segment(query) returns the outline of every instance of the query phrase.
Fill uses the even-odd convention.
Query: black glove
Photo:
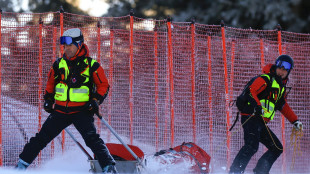
[[[52,113],[54,109],[53,108],[53,104],[54,102],[50,100],[46,99],[48,100],[45,100],[44,105],[44,110],[49,113]]]
[[[88,110],[94,113],[98,113],[99,111],[99,104],[97,100],[95,99],[91,99],[93,100],[89,101],[88,108]]]
[[[257,105],[254,109],[254,116],[262,116],[263,112],[262,107],[261,105]]]

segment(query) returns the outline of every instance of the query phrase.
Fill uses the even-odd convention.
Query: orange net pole
[[[236,41],[234,40],[232,41],[231,52],[231,65],[230,80],[230,90],[229,101],[232,101],[233,94],[233,90],[234,76],[234,69],[235,53],[235,47]]]
[[[262,38],[260,38],[260,51],[261,55],[260,53],[261,61],[261,68],[263,74],[263,69],[265,65],[264,52],[264,43]]]
[[[57,39],[57,27],[55,26],[53,26],[53,35],[52,33],[53,37],[52,54],[53,58],[52,56],[52,61],[53,63],[56,59],[56,47],[57,43],[56,45]]]
[[[154,70],[155,82],[155,114],[155,143],[156,151],[158,151],[158,147],[159,137],[158,132],[159,134],[158,117],[158,40],[157,31],[155,31],[154,34],[154,56],[155,60],[154,64],[155,64]]]
[[[195,25],[193,22],[191,25],[191,59],[191,81],[192,85],[191,90],[192,98],[191,96],[192,102],[192,120],[193,138],[193,142],[196,143],[196,117],[195,119],[196,113],[196,105],[195,100],[196,102],[195,93],[195,55]]]
[[[52,57],[53,55],[52,59],[52,62],[55,62],[56,58],[56,50],[57,34],[57,27],[55,26],[53,26],[53,41],[52,45],[53,43],[52,50],[53,48]],[[54,153],[55,148],[55,144],[54,140],[52,140],[51,145],[51,158],[53,157],[55,152]]]
[[[282,163],[282,173],[286,173],[286,153],[285,148],[286,150],[285,146],[286,148],[285,139],[285,119],[283,115],[281,113],[281,128],[282,140],[283,146]],[[278,47],[279,55],[283,54],[282,53],[282,42],[281,29],[278,28]]]
[[[169,85],[169,81],[170,77],[169,72],[169,61],[168,59],[167,68],[166,66],[167,71],[166,80],[166,90],[165,107],[165,116],[164,120],[165,118],[164,131],[164,147],[166,147],[168,142],[168,130],[169,132],[168,128],[169,120],[168,121],[169,115],[168,117],[169,111],[169,101],[170,103],[169,94],[169,90],[170,92]]]
[[[168,58],[169,70],[168,68],[169,73],[170,89],[170,108],[171,106],[170,117],[171,141],[171,147],[174,147],[174,89],[173,72],[173,63],[172,46],[172,33],[171,26],[171,22],[170,19],[167,23],[168,31]]]
[[[130,67],[129,74],[130,88],[129,86],[130,94],[129,100],[130,110],[130,143],[132,146],[133,142],[133,17],[131,14],[130,19]]]
[[[100,23],[98,20],[97,27],[97,60],[100,65],[101,59],[101,44],[100,40],[101,42],[100,35],[101,37],[100,32],[101,29],[100,28]],[[97,120],[97,132],[100,133],[101,129],[101,122],[98,118]]]
[[[61,37],[64,31],[63,30],[63,13],[64,15],[63,11],[61,12],[60,13],[60,33]],[[62,45],[60,45],[60,52],[61,54],[60,56],[61,58],[64,52],[64,49]]]
[[[229,105],[229,100],[228,83],[228,79],[227,62],[226,47],[225,34],[225,30],[224,26],[221,27],[222,39],[223,56],[224,68],[224,75],[225,81],[224,79],[225,85],[225,101],[226,119],[226,130],[227,142],[226,140],[227,148],[227,169],[230,163],[230,132],[229,130],[230,126],[230,122]]]
[[[211,48],[211,36],[207,36],[207,42],[208,48],[207,52],[208,62],[208,66],[207,70],[208,76],[208,100],[209,118],[209,124],[210,146],[211,158],[213,155],[213,112],[212,105],[213,107],[212,100],[212,65]]]
[[[43,43],[42,28],[43,22],[41,18],[40,17],[39,24],[39,74],[39,81],[38,86],[39,84],[38,93],[38,108],[39,112],[38,119],[38,131],[40,131],[41,127],[42,111],[41,113],[42,107],[41,101],[42,95],[42,87],[43,81],[42,83],[43,77],[43,67],[42,63],[43,55],[42,57],[43,47]],[[40,165],[41,159],[41,151],[38,158],[38,162]]]
[[[100,35],[101,37],[100,33],[101,29],[100,28],[100,23],[98,20],[97,27],[97,60],[100,65],[101,57],[101,48],[100,50],[101,46],[101,42]]]
[[[171,46],[169,49],[169,46],[171,42],[171,39],[169,42],[169,35],[172,36],[171,35],[171,24],[168,20],[167,25],[168,33],[168,43],[167,48],[168,46],[168,57],[166,65],[166,71],[167,69],[166,76],[166,82],[165,93],[166,91],[165,98],[165,112],[164,135],[164,147],[166,147],[168,143],[168,139],[171,134],[169,134],[168,126],[169,124],[169,112],[170,94],[170,66],[169,62],[170,58]],[[169,30],[170,30],[170,34],[169,34]],[[170,28],[169,26],[170,24]],[[169,18],[168,19],[169,21]],[[170,130],[171,132],[171,129]]]
[[[2,108],[1,101],[0,103],[0,166],[3,166],[3,160],[2,145],[2,131],[3,133],[2,128],[2,111],[1,113]],[[2,72],[1,74],[2,70],[1,63],[1,56],[0,57],[0,101],[2,96],[2,94],[1,96],[2,92],[1,89],[2,85],[1,76]],[[2,36],[1,33],[1,25],[2,13],[2,9],[0,12],[0,43],[1,43],[2,43],[1,36]],[[0,44],[0,56],[1,54],[2,56],[1,51],[2,47],[1,44]]]
[[[113,68],[114,70],[113,61],[113,54],[114,38],[114,31],[112,28],[110,31],[110,53],[109,70],[109,83],[111,87],[110,86],[109,92],[109,96],[108,113],[108,120],[109,124],[111,124],[111,120],[112,108],[113,85]],[[108,133],[108,141],[110,141],[111,135],[110,130]]]
[[[278,50],[280,56],[282,53],[282,42],[281,33],[281,29],[279,29],[278,32]]]
[[[64,12],[62,10],[60,13],[60,35],[62,36],[64,31],[63,30],[63,16]],[[62,151],[64,154],[65,148],[65,131],[63,130],[61,134],[62,136],[62,144],[61,142],[62,147]],[[62,45],[60,45],[60,53],[61,53],[60,57],[62,57],[64,52],[64,49]]]

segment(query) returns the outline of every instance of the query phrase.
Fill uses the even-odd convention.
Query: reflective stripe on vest
[[[62,69],[63,67],[65,74],[61,78],[61,82],[56,85],[55,88],[55,97],[54,95],[55,100],[62,101],[67,101],[69,98],[69,101],[76,102],[85,102],[89,101],[90,91],[89,87],[87,86],[89,81],[89,75],[90,77],[89,70],[89,65],[86,69],[82,71],[81,76],[83,76],[86,78],[82,84],[81,87],[77,88],[71,88],[64,82],[66,81],[69,74],[69,69],[66,62],[63,57],[61,58],[58,69]],[[85,58],[84,61],[88,66],[89,64],[87,60],[89,59]],[[93,66],[93,65],[96,61],[92,59],[91,66]]]
[[[57,86],[55,90],[56,92],[57,93],[64,93],[64,88],[57,88]]]
[[[62,83],[58,83],[55,88],[55,97],[54,95],[55,100],[62,101],[66,101],[67,99],[67,95],[68,87],[67,85]]]
[[[278,83],[275,79],[272,79],[272,81],[271,88],[276,89],[274,88],[278,89],[278,95],[279,96],[275,96],[275,93],[272,93],[272,97],[274,98],[276,97],[276,101],[274,102],[271,101],[267,99],[261,99],[260,102],[262,106],[263,110],[264,111],[262,116],[267,118],[271,120],[273,120],[275,113],[275,107],[278,100],[279,99],[280,99],[284,92],[284,86],[281,90],[280,87],[280,85]],[[261,75],[264,76],[268,78],[270,81],[270,76],[266,74]]]
[[[73,94],[76,93],[88,93],[88,90],[86,89],[73,88],[72,92]]]

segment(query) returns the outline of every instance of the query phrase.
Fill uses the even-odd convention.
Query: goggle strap
[[[79,37],[73,38],[69,36],[61,36],[60,39],[60,43],[63,44],[72,44],[74,41],[76,43],[78,41],[83,41],[83,37],[81,34]]]
[[[78,41],[82,41],[83,40],[83,36],[81,35],[78,37],[72,38],[73,43],[74,42]]]

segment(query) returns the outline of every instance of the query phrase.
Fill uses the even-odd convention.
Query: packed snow
[[[15,167],[4,167],[0,168],[0,174],[90,174],[89,169],[90,169],[90,165],[85,155],[81,151],[81,150],[76,148],[61,155],[56,156],[51,160],[44,163],[39,167],[34,167],[30,168],[25,171],[20,171],[13,168]],[[161,161],[156,160],[150,156],[151,157],[146,157],[147,161],[146,171],[142,171],[142,174],[159,174],[157,173],[173,174],[177,172],[179,174],[186,174],[192,165],[190,162],[184,161],[184,163],[176,164],[170,164],[168,159],[166,164],[162,164]]]

